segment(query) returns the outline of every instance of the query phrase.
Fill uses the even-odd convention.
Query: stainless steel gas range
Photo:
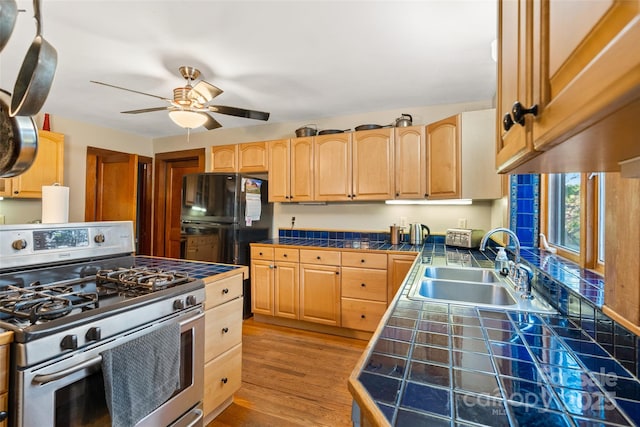
[[[131,222],[96,222],[92,223],[40,224],[0,227],[0,328],[15,331],[11,354],[9,423],[14,426],[87,426],[110,425],[161,426],[202,426],[204,326],[203,305],[205,295],[203,281],[189,274],[183,261],[160,258],[134,256],[133,227]]]

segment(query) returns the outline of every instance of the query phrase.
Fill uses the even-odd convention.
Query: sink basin
[[[469,282],[495,283],[500,281],[493,270],[476,268],[465,268],[443,267],[427,267],[423,276],[435,279],[450,280]]]
[[[452,301],[477,305],[508,306],[517,304],[517,301],[503,285],[485,283],[441,280],[433,279],[422,279],[410,292],[409,298],[416,297]]]

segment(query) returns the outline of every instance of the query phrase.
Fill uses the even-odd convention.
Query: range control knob
[[[192,295],[188,295],[186,299],[186,305],[189,306],[195,306],[197,303],[196,297]]]
[[[94,241],[97,243],[103,243],[105,242],[105,238],[104,234],[100,233],[94,237]]]
[[[66,335],[61,341],[60,346],[62,350],[76,350],[78,347],[77,336],[75,335]]]
[[[24,239],[19,239],[12,242],[12,247],[17,250],[21,250],[26,248],[27,246],[27,241]]]
[[[99,327],[91,327],[86,333],[85,337],[87,341],[97,341],[101,339],[101,328]]]
[[[185,308],[185,304],[183,300],[179,299],[175,299],[173,303],[173,308],[176,310],[181,310]]]

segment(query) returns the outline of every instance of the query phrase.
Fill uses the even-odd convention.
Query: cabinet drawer
[[[314,264],[329,265],[333,265],[340,266],[340,252],[336,251],[320,250],[309,250],[305,249],[300,251],[300,262],[303,263]]]
[[[209,361],[234,346],[241,343],[242,337],[242,323],[243,301],[242,297],[229,302],[209,310],[205,311],[205,361]]]
[[[387,272],[384,270],[366,269],[362,268],[342,267],[342,287],[341,296],[343,297],[363,299],[379,301],[385,303],[387,302]]]
[[[207,283],[207,279],[205,279],[205,301],[204,308],[207,310],[243,295],[243,275],[238,275]]]
[[[278,247],[274,249],[274,255],[275,261],[280,261],[299,262],[299,249],[294,249]]]
[[[274,250],[273,246],[251,246],[251,260],[273,260],[274,256]]]
[[[346,298],[342,298],[341,304],[342,308],[341,312],[342,316],[342,327],[367,331],[374,331],[377,327],[386,310],[386,304],[381,302],[377,302]]]
[[[213,360],[205,363],[204,372],[204,391],[203,408],[205,416],[212,412],[239,389],[241,385],[242,349],[242,345],[238,345]]]
[[[353,252],[344,251],[342,254],[342,266],[359,267],[382,269],[387,269],[387,257],[386,253]]]

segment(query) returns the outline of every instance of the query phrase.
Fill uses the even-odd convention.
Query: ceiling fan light
[[[174,123],[181,127],[186,128],[196,128],[202,126],[207,120],[206,115],[191,111],[179,110],[169,111],[169,116]]]

